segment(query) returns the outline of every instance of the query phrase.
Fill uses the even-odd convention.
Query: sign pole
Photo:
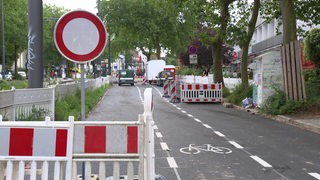
[[[84,64],[79,65],[81,66],[81,121],[84,121],[85,119],[85,85],[84,70]]]

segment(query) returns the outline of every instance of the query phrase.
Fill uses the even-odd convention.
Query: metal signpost
[[[100,19],[95,15],[89,12],[82,10],[76,10],[67,13],[62,16],[58,21],[55,26],[54,32],[54,36],[55,44],[60,53],[67,59],[73,62],[81,64],[81,120],[84,121],[85,117],[85,91],[84,68],[84,64],[91,61],[95,59],[101,55],[106,45],[107,35],[104,25]]]

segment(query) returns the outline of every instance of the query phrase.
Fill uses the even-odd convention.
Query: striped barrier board
[[[169,80],[165,79],[164,81],[163,88],[164,88],[163,97],[169,97]]]
[[[138,153],[138,141],[139,137],[138,132],[138,126],[113,125],[99,125],[95,126],[91,125],[81,125],[75,124],[74,144],[74,148],[73,152],[76,153]]]
[[[0,151],[0,156],[61,156],[66,156],[67,146],[67,137],[68,129],[42,128],[27,128],[5,127],[0,127],[0,142],[1,146]]]
[[[180,96],[181,102],[221,102],[223,101],[222,92],[222,83],[208,84],[195,84],[181,83],[180,86]]]
[[[178,102],[176,92],[176,82],[173,80],[171,80],[169,84],[170,99],[170,102],[175,103],[173,102]]]

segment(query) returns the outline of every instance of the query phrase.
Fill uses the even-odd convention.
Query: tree
[[[27,34],[28,30],[27,25],[27,10],[28,4],[27,6],[27,1],[23,0],[21,0],[9,1],[9,0],[4,2],[5,28],[4,26],[5,32],[4,30],[5,38],[5,55],[6,67],[9,67],[15,64],[15,72],[17,75],[17,60],[19,56],[19,54],[23,52],[27,47]]]
[[[307,59],[312,61],[316,64],[317,68],[320,68],[320,29],[312,29],[307,36],[304,41],[304,50],[306,58]]]
[[[111,48],[114,53],[113,56],[117,56],[118,53],[138,48],[140,50],[149,58],[152,53],[156,53],[158,58],[160,58],[161,49],[166,49],[170,50],[175,49],[179,44],[177,35],[178,31],[177,15],[169,11],[173,8],[163,8],[172,4],[165,1],[141,0],[115,0],[105,1],[107,0],[101,2],[101,6],[103,18],[107,25],[107,31],[115,36]]]
[[[244,1],[237,1],[236,8],[237,6],[237,10],[236,10],[233,18],[236,23],[232,24],[230,28],[228,29],[231,31],[232,37],[233,42],[234,42],[239,45],[242,50],[241,67],[241,75],[242,85],[247,86],[248,86],[248,78],[247,74],[248,60],[248,54],[250,42],[252,38],[255,29],[260,7],[260,0],[254,0],[253,4],[248,4],[246,0]],[[252,9],[249,12],[248,9]],[[251,16],[250,18],[249,20],[249,16]]]
[[[279,0],[280,4],[281,13],[283,21],[283,33],[284,31],[283,38],[283,43],[286,44],[291,43],[289,42],[294,41],[297,39],[297,35],[296,16],[294,8],[294,0]]]

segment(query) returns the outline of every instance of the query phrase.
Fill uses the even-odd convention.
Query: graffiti
[[[28,55],[27,53],[28,58],[26,59],[28,59],[27,68],[29,70],[34,70],[33,65],[34,63],[35,65],[34,59],[35,61],[36,57],[34,53],[34,41],[36,37],[36,35],[32,34],[32,29],[30,26],[28,33]]]

